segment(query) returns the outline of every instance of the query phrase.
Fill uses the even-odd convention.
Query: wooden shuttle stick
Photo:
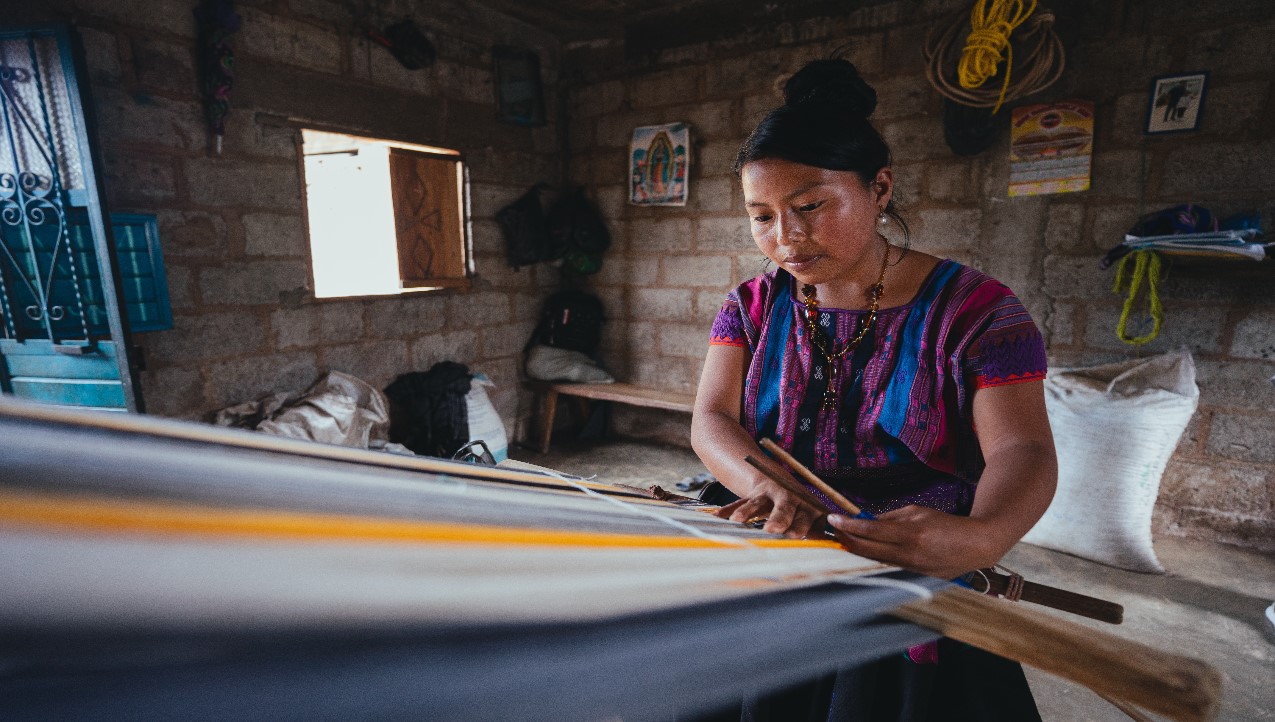
[[[829,486],[807,468],[769,438],[764,438],[758,443],[762,448],[791,469],[803,480],[816,488],[836,504],[853,516],[857,516],[863,512],[859,507],[844,496]]]
[[[968,590],[950,589],[939,592],[929,601],[909,602],[886,613],[934,630],[946,636],[1076,682],[1113,701],[1125,703],[1182,722],[1202,722],[1213,719],[1220,701],[1222,678],[1217,670],[1201,661],[1162,651],[1063,619],[1052,617]]]
[[[749,455],[745,457],[745,461],[772,480],[790,492],[795,494],[802,500],[822,510],[826,510],[825,505],[821,502],[808,490],[793,479],[770,469],[755,457]]]

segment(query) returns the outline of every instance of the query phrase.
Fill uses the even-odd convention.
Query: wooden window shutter
[[[396,148],[391,148],[389,158],[390,172],[401,283],[404,288],[437,287],[468,287],[468,282],[462,204],[462,191],[458,159]]]

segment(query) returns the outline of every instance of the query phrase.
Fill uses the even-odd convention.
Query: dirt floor
[[[1119,626],[1090,621],[1063,613],[1058,615],[1163,649],[1194,656],[1217,667],[1226,678],[1220,722],[1258,722],[1275,719],[1275,627],[1264,617],[1264,609],[1275,600],[1275,558],[1225,545],[1172,538],[1156,538],[1155,549],[1168,574],[1158,576],[1129,572],[1022,543],[1009,553],[1002,563],[1029,579],[1117,602],[1125,606],[1125,622]],[[656,484],[672,489],[675,482],[706,470],[689,449],[616,441],[588,445],[556,444],[547,455],[514,446],[510,451],[514,458],[582,476],[596,475],[602,481],[645,487]],[[1120,722],[1129,718],[1087,689],[1029,668],[1026,672],[1045,722]]]

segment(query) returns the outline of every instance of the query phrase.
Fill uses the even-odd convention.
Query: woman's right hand
[[[719,517],[743,523],[758,517],[767,517],[764,531],[798,539],[823,532],[826,527],[825,522],[828,511],[805,500],[773,481],[768,479],[755,484],[749,495],[720,508],[715,514]]]

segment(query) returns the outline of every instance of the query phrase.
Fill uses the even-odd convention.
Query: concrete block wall
[[[175,319],[173,330],[136,336],[148,364],[141,383],[149,412],[189,418],[269,392],[306,387],[326,370],[345,370],[381,388],[396,376],[446,359],[462,362],[496,381],[493,399],[512,436],[528,403],[519,404],[517,357],[546,295],[559,285],[556,270],[540,267],[508,270],[494,212],[536,182],[557,183],[562,175],[556,94],[560,50],[557,40],[535,28],[467,2],[377,3],[376,24],[411,16],[435,45],[439,60],[429,69],[410,71],[357,30],[369,19],[351,16],[352,4],[338,0],[247,0],[236,3],[243,28],[230,39],[236,54],[235,83],[223,154],[212,152],[204,118],[196,69],[195,0],[54,0],[19,4],[15,23],[74,19],[85,45],[110,209],[158,213]],[[471,292],[436,292],[397,297],[318,301],[312,295],[298,156],[298,123],[461,150],[470,166],[476,278]],[[496,121],[491,48],[496,42],[528,47],[540,56],[550,124],[535,129]]]
[[[1122,301],[1111,293],[1112,273],[1097,268],[1099,254],[1117,243],[1141,213],[1195,201],[1222,215],[1256,209],[1269,230],[1275,220],[1275,100],[1270,73],[1275,9],[1261,1],[1229,3],[1225,12],[1206,3],[1078,0],[1053,5],[1068,53],[1065,79],[1030,102],[1080,98],[1094,100],[1097,113],[1092,186],[1089,192],[1014,199],[1007,197],[1008,132],[990,150],[971,158],[955,157],[943,140],[941,99],[926,83],[920,47],[928,30],[967,4],[941,1],[875,3],[844,15],[776,25],[741,37],[670,49],[637,60],[626,57],[623,41],[582,44],[567,52],[570,179],[588,186],[615,231],[615,244],[593,285],[611,315],[604,345],[607,364],[624,380],[685,392],[695,389],[712,320],[727,289],[766,268],[749,234],[732,160],[741,142],[768,109],[780,103],[775,81],[814,59],[842,50],[876,88],[881,100],[874,119],[893,149],[900,198],[915,248],[975,265],[1014,288],[1045,331],[1053,366],[1087,365],[1162,352],[1187,344],[1200,369],[1201,405],[1164,478],[1155,520],[1157,533],[1214,539],[1261,549],[1275,549],[1275,386],[1275,267],[1255,268],[1240,264],[1176,265],[1162,289],[1167,318],[1160,339],[1139,349],[1122,344],[1113,333]],[[626,203],[627,147],[633,127],[675,121],[691,123],[690,197],[686,208],[639,208]],[[1199,132],[1151,137],[1142,134],[1152,77],[1203,69],[1212,71]],[[619,410],[614,423],[627,434],[687,444],[690,422],[675,415]]]

